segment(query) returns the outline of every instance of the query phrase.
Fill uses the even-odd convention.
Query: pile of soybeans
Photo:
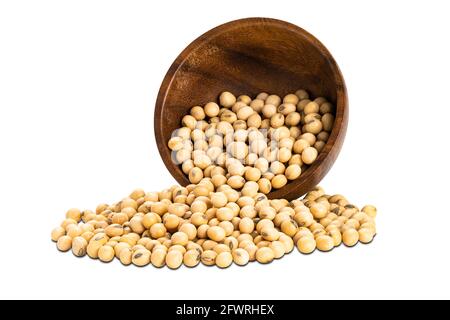
[[[137,189],[116,204],[99,204],[95,210],[69,209],[62,224],[51,232],[51,237],[60,251],[72,251],[75,256],[88,256],[108,263],[116,257],[124,264],[164,266],[175,269],[183,265],[193,267],[200,263],[225,268],[234,263],[241,266],[253,261],[268,263],[289,253],[296,247],[301,253],[308,254],[316,250],[329,251],[343,243],[348,247],[371,242],[376,234],[375,216],[377,212],[375,206],[367,205],[360,209],[341,195],[329,195],[319,186],[300,199],[291,201],[284,199],[268,199],[267,195],[271,190],[285,187],[290,180],[301,179],[301,173],[314,162],[326,144],[334,122],[334,106],[323,97],[310,100],[306,90],[299,90],[293,94],[287,94],[282,100],[279,96],[261,93],[253,100],[247,95],[236,97],[228,91],[220,95],[219,104],[212,102],[192,108],[190,114],[183,117],[182,126],[174,132],[167,146],[173,151],[173,157],[192,183],[186,187],[175,186],[156,193]]]

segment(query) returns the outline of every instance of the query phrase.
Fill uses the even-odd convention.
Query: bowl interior
[[[335,126],[325,147],[314,164],[307,168],[300,178],[290,183],[283,188],[270,193],[270,198],[286,197],[295,198],[309,190],[304,190],[307,186],[296,181],[307,179],[310,175],[317,179],[317,173],[306,174],[321,163],[330,152],[337,137],[342,134],[341,125],[344,118],[346,126],[346,93],[342,76],[334,60],[324,46],[310,34],[297,26],[278,20],[259,18],[251,18],[227,23],[209,31],[190,44],[178,57],[169,70],[163,82],[159,93],[155,111],[155,130],[159,151],[169,170],[179,183],[186,185],[189,181],[179,167],[170,160],[171,151],[166,145],[173,131],[180,127],[182,117],[195,105],[203,105],[210,101],[217,101],[219,94],[223,91],[229,91],[236,95],[247,94],[253,97],[262,91],[282,96],[301,88],[305,89],[313,96],[323,96],[337,106]],[[329,159],[332,163],[338,154]],[[293,192],[287,189],[298,188]],[[340,149],[340,144],[335,147]]]

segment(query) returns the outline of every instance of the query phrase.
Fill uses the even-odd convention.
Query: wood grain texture
[[[323,96],[336,105],[335,124],[328,141],[315,162],[305,170],[298,179],[290,182],[284,187],[269,194],[269,198],[285,198],[289,200],[295,199],[313,189],[327,173],[338,156],[344,140],[348,121],[348,102],[346,88],[343,77],[335,61],[327,49],[313,36],[298,26],[279,20],[264,18],[249,18],[234,21],[221,25],[207,32],[192,42],[175,60],[166,75],[160,88],[156,103],[154,119],[155,134],[159,152],[168,170],[181,185],[188,185],[189,181],[179,166],[171,160],[171,151],[166,145],[173,131],[179,127],[183,116],[189,113],[190,108],[195,105],[203,105],[210,101],[217,101],[219,94],[223,91],[229,91],[237,95],[248,94],[253,97],[262,91],[283,96],[300,88],[305,89],[314,96]]]

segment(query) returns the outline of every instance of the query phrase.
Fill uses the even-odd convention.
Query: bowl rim
[[[212,39],[226,32],[244,26],[249,26],[265,24],[288,30],[304,38],[314,46],[326,60],[334,77],[336,94],[336,107],[335,122],[327,143],[318,155],[316,161],[303,172],[299,178],[288,182],[284,187],[270,192],[267,196],[271,199],[279,199],[283,198],[289,200],[297,199],[307,192],[313,189],[326,175],[334,163],[342,147],[348,123],[348,99],[346,85],[341,71],[334,58],[325,46],[311,34],[299,26],[286,21],[272,18],[252,17],[230,21],[217,26],[204,33],[191,42],[177,57],[169,68],[161,84],[157,97],[154,114],[154,131],[158,149],[160,156],[168,170],[178,183],[185,186],[191,183],[188,178],[182,171],[180,165],[175,164],[172,160],[171,151],[167,145],[167,141],[163,141],[164,137],[161,115],[169,89],[178,71],[189,56]]]

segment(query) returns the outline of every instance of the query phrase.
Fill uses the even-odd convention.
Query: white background
[[[268,298],[304,299],[323,298],[450,298],[450,216],[448,200],[449,160],[449,89],[450,59],[448,6],[445,1],[221,1],[0,1],[0,181],[1,213],[0,246],[0,298],[193,298]],[[303,27],[323,42],[333,54],[341,68],[347,83],[350,101],[350,119],[346,140],[339,159],[321,185],[330,193],[341,193],[357,204],[373,203],[379,208],[378,235],[372,244],[349,249],[342,246],[330,252],[303,256],[296,251],[280,260],[268,265],[253,263],[244,268],[233,266],[225,270],[200,266],[194,269],[181,268],[175,272],[167,269],[124,267],[117,261],[107,264],[58,252],[50,239],[50,230],[60,222],[69,207],[94,208],[98,203],[118,201],[136,187],[158,191],[175,183],[159,158],[153,134],[153,110],[159,86],[167,70],[180,51],[199,35],[221,23],[250,16],[263,16],[283,19]]]

